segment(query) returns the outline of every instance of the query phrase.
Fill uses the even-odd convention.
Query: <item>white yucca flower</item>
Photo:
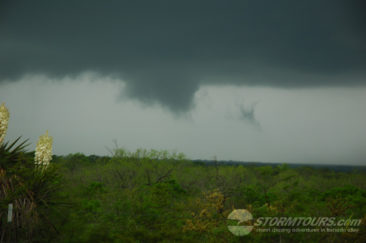
[[[48,135],[48,131],[45,132],[47,133],[41,136],[40,136],[36,147],[35,156],[35,164],[39,166],[42,166],[47,167],[52,158],[52,146],[53,138],[49,136]]]
[[[8,128],[9,114],[8,110],[5,105],[5,103],[1,103],[3,104],[0,107],[0,145],[3,142],[6,135],[7,129]]]

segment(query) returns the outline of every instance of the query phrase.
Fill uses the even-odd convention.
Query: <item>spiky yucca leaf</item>
[[[12,143],[7,142],[0,144],[0,169],[5,169],[5,170],[10,168],[21,162],[25,162],[27,156],[26,153],[25,149],[28,145],[28,139],[25,140],[19,143],[18,142],[20,141],[21,137],[16,138]]]
[[[52,224],[48,218],[49,213],[54,209],[54,206],[59,204],[58,192],[60,185],[60,177],[57,170],[54,166],[49,166],[41,173],[36,167],[33,159],[35,153],[27,153],[25,149],[27,145],[27,140],[20,142],[21,138],[19,136],[15,141],[10,143],[6,142],[0,145],[0,238],[0,242],[33,242],[39,237],[44,238],[47,232],[52,231]],[[13,203],[13,219],[11,223],[6,222],[8,203]]]

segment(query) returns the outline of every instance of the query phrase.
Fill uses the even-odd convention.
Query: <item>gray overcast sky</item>
[[[11,113],[8,138],[13,138],[20,134],[36,142],[38,136],[47,128],[54,137],[56,154],[83,152],[89,154],[106,154],[105,146],[112,146],[112,140],[116,139],[120,145],[130,149],[139,147],[178,150],[193,158],[212,158],[215,154],[220,159],[324,163],[366,164],[366,113],[363,107],[366,103],[366,2],[361,0],[255,1],[189,1],[39,1],[2,0],[0,4],[0,101],[7,103]]]

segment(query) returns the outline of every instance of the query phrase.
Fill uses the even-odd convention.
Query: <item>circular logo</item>
[[[253,219],[252,215],[248,210],[244,209],[235,209],[229,214],[227,218],[228,220],[228,228],[230,232],[237,236],[243,236],[248,234],[252,231],[253,227],[254,226],[246,225],[242,225],[245,223],[252,220]]]

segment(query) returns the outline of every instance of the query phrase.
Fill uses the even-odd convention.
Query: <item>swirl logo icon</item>
[[[236,236],[243,236],[248,234],[252,231],[253,227],[254,226],[249,225],[245,225],[245,223],[248,224],[253,218],[252,214],[247,210],[245,209],[235,209],[229,214],[227,218],[228,220],[228,230],[234,234]]]

